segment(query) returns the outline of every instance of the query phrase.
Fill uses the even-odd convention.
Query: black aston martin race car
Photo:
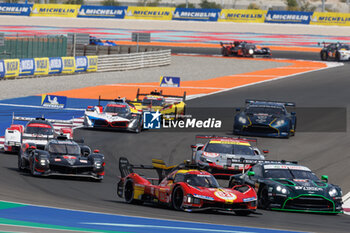
[[[104,176],[104,168],[105,164],[104,159],[104,155],[99,153],[99,149],[92,152],[89,146],[81,145],[74,141],[69,139],[65,136],[59,136],[55,139],[50,140],[43,150],[37,149],[34,143],[23,143],[18,158],[18,168],[20,171],[29,170],[33,176],[50,176],[54,175],[59,176],[74,176],[92,178],[98,180],[102,180]]]
[[[323,42],[323,47],[320,53],[321,60],[325,61],[329,60],[342,61],[346,61],[350,60],[350,45],[341,43],[327,43]]]
[[[255,188],[258,196],[258,207],[265,209],[302,212],[328,213],[335,214],[342,213],[342,192],[339,186],[328,183],[328,176],[323,175],[321,180],[307,167],[299,165],[294,162],[278,161],[260,161],[244,174],[231,176],[230,181],[230,186],[242,184],[247,184]]]
[[[256,47],[256,45],[249,43],[245,41],[235,41],[232,43],[227,43],[219,42],[222,47],[221,52],[223,56],[231,56],[250,57],[270,57],[272,56],[270,48],[264,47],[260,49]]]
[[[234,119],[233,133],[240,135],[259,136],[278,137],[282,137],[287,138],[290,136],[294,136],[296,128],[296,113],[294,112],[289,113],[285,107],[295,107],[295,103],[289,102],[283,102],[264,100],[246,100],[246,107],[242,112],[240,108],[236,108],[237,113]]]

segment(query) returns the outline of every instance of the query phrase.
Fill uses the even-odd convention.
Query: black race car
[[[246,100],[246,107],[242,112],[240,108],[236,108],[237,113],[234,119],[233,133],[240,135],[259,136],[278,137],[282,137],[287,138],[290,136],[294,136],[296,128],[296,113],[294,112],[289,113],[285,107],[295,107],[295,103],[289,102],[283,102],[264,100]]]
[[[231,56],[250,57],[270,57],[272,56],[270,48],[264,47],[260,49],[257,48],[255,44],[249,43],[245,41],[235,41],[232,43],[227,43],[219,42],[222,47],[221,52],[223,56]]]
[[[326,213],[337,214],[343,212],[342,205],[342,192],[339,186],[328,183],[328,177],[323,175],[321,180],[308,168],[291,162],[281,161],[260,161],[244,174],[231,176],[230,181],[230,186],[247,184],[255,188],[258,196],[258,208],[267,209],[288,211],[305,212]]]
[[[105,163],[103,154],[99,153],[99,149],[92,152],[90,148],[85,145],[81,145],[74,141],[69,139],[65,136],[59,136],[55,139],[50,140],[43,150],[37,149],[35,143],[23,143],[18,158],[18,168],[20,171],[29,170],[33,176],[49,176],[53,175],[64,176],[74,176],[92,178],[98,180],[102,180],[104,176],[104,169]]]
[[[327,43],[323,42],[323,47],[320,53],[321,60],[325,61],[330,60],[343,61],[350,60],[350,45],[341,43]]]

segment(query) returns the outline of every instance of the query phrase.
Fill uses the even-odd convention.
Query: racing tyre
[[[183,205],[184,193],[181,186],[176,186],[174,190],[173,189],[172,198],[172,207],[176,210],[183,210]]]
[[[247,216],[251,214],[251,211],[245,210],[236,210],[238,211],[234,211],[236,215],[241,216]]]
[[[335,57],[337,62],[340,62],[341,61],[340,54],[339,52],[336,52],[336,56]]]
[[[321,52],[320,57],[321,55],[321,60],[324,61],[328,60],[328,56],[327,52]]]
[[[134,191],[133,182],[129,180],[129,181],[126,182],[124,190],[124,195],[125,201],[129,204],[142,204],[142,201],[138,200],[135,200],[134,197]]]
[[[30,171],[32,176],[37,176],[35,172],[35,168],[36,164],[35,166],[35,161],[34,157],[31,158]]]
[[[258,207],[262,209],[269,209],[270,205],[270,202],[268,196],[268,188],[265,186],[261,191],[261,192],[258,199]]]
[[[23,163],[20,153],[18,155],[18,170],[20,171],[24,171]]]

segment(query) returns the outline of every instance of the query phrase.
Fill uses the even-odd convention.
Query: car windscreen
[[[142,104],[145,105],[160,106],[162,106],[164,104],[164,100],[162,99],[148,99],[146,98],[142,100]]]
[[[340,49],[350,50],[350,46],[348,45],[342,44],[344,45],[340,45],[339,48]]]
[[[216,153],[230,154],[239,155],[250,155],[252,156],[256,154],[251,146],[232,144],[228,144],[212,143],[208,143],[208,144],[205,149],[205,152]]]
[[[128,113],[128,108],[124,105],[107,105],[105,108],[105,112],[110,113],[116,113],[123,114]]]
[[[184,179],[185,182],[192,186],[198,187],[213,188],[218,188],[220,187],[216,179],[211,175],[207,175],[191,174],[185,174]]]
[[[26,127],[24,133],[31,134],[49,135],[53,135],[53,130],[52,126],[48,124],[38,123],[29,123]]]
[[[246,43],[245,48],[250,49],[254,49],[257,47],[255,45],[251,44],[247,44]]]
[[[278,115],[283,115],[285,114],[285,110],[283,108],[277,107],[259,106],[250,106],[245,109],[246,114],[250,114],[252,115],[255,114],[261,114]]]
[[[72,144],[59,144],[53,143],[49,145],[49,149],[48,151],[53,154],[70,155],[79,155],[80,153],[80,148],[78,145]]]
[[[303,170],[285,169],[265,169],[264,173],[264,177],[267,178],[276,178],[295,179],[302,179],[319,180],[316,175],[315,176],[312,172]]]

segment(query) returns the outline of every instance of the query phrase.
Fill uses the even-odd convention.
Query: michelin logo
[[[173,77],[161,76],[160,81],[160,87],[180,87],[180,77]]]
[[[63,96],[47,95],[43,94],[45,95],[42,95],[42,106],[46,107],[55,108],[64,108],[66,104],[67,98],[68,97]]]

